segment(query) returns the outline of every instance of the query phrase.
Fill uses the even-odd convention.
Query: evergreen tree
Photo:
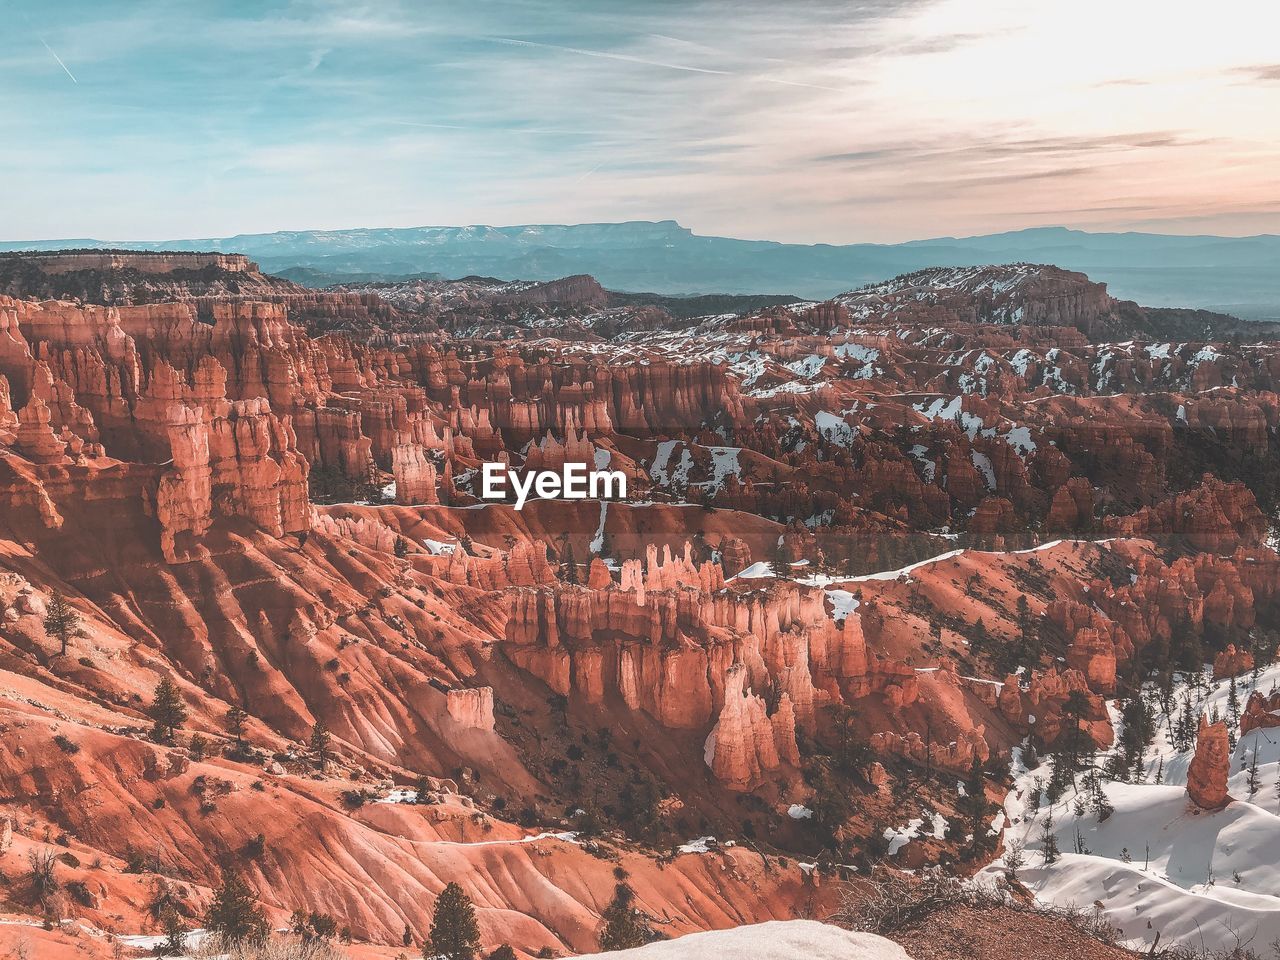
[[[238,706],[234,705],[228,710],[225,718],[228,730],[234,736],[238,749],[244,746],[243,736],[248,714]]]
[[[157,951],[160,956],[177,956],[186,953],[186,939],[187,931],[180,915],[172,905],[166,904],[162,910],[160,917],[161,931],[164,938]]]
[[[1053,823],[1052,809],[1050,809],[1043,824],[1040,838],[1043,861],[1045,866],[1050,866],[1059,859],[1060,855]]]
[[[450,881],[437,899],[427,943],[424,949],[424,958],[442,957],[446,960],[473,960],[479,951],[480,941],[479,929],[472,902],[457,883]]]
[[[563,579],[568,583],[576,585],[580,583],[578,568],[572,545],[566,541],[561,571]]]
[[[968,775],[964,783],[965,793],[959,804],[960,810],[965,815],[972,838],[972,844],[975,849],[979,847],[986,834],[988,826],[987,819],[991,811],[991,804],[987,798],[982,764],[975,752]]]
[[[1073,771],[1067,758],[1062,753],[1055,753],[1053,758],[1051,774],[1046,789],[1046,794],[1050,804],[1056,803],[1061,799],[1067,788],[1073,781]]]
[[[1070,722],[1064,723],[1059,739],[1067,756],[1072,774],[1079,769],[1079,757],[1084,736],[1081,727],[1081,721],[1088,710],[1088,700],[1085,694],[1078,690],[1074,690],[1067,696],[1062,709],[1063,719]]]
[[[168,742],[172,740],[176,731],[186,720],[188,715],[187,710],[176,687],[168,676],[163,676],[156,686],[149,714],[153,721],[152,739],[158,742]]]
[[[634,904],[634,891],[626,883],[617,883],[612,901],[601,914],[605,924],[600,940],[602,951],[621,950],[642,946],[651,940],[651,931],[648,924],[648,919]]]
[[[1100,822],[1106,821],[1115,810],[1105,791],[1103,784],[1103,779],[1096,768],[1090,771],[1088,783],[1089,804],[1096,813]]]
[[[970,642],[970,649],[976,655],[982,654],[987,648],[989,641],[989,635],[984,620],[980,617],[974,624],[972,636]]]
[[[1235,676],[1230,678],[1227,703],[1228,713],[1228,734],[1229,746],[1234,749],[1237,741],[1236,732],[1238,728],[1240,716],[1240,707]]]
[[[326,768],[329,757],[331,738],[327,726],[322,719],[317,719],[309,740],[309,749],[319,770],[323,772]]]
[[[407,556],[409,548],[409,543],[407,539],[402,536],[397,536],[393,544],[393,553],[396,558],[403,559]]]
[[[791,571],[784,542],[781,536],[770,552],[769,562],[771,571],[778,578],[788,577]]]
[[[267,920],[255,902],[249,889],[242,879],[233,871],[226,871],[205,918],[205,927],[225,945],[264,942],[270,930]]]
[[[1258,772],[1258,752],[1255,741],[1255,747],[1251,752],[1251,756],[1247,776],[1247,787],[1249,799],[1252,799],[1257,793],[1259,789],[1260,783]]]
[[[60,644],[60,655],[66,656],[69,639],[78,630],[81,620],[79,613],[69,603],[60,591],[55,590],[50,599],[43,622],[43,627],[47,635],[58,640]]]
[[[1030,669],[1038,664],[1041,654],[1039,637],[1026,595],[1020,594],[1016,603],[1016,612],[1019,635],[1015,666],[1024,664]]]
[[[488,956],[488,960],[517,960],[517,956],[513,948],[508,944],[504,943],[493,950]]]

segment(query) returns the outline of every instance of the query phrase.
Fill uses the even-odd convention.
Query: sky
[[[794,242],[887,242],[1055,225],[1087,229],[1242,235],[1280,231],[1280,5],[1271,0],[1071,0],[777,0],[491,0],[398,2],[114,0],[3,0],[6,41],[0,60],[0,239],[88,238],[126,240],[197,238],[292,229],[676,219],[697,233]]]

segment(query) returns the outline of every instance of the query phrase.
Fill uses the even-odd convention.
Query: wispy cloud
[[[1260,212],[1280,188],[1280,67],[1266,31],[1216,31],[1180,18],[1151,19],[1101,0],[1054,4],[970,4],[963,0],[794,0],[781,5],[731,0],[502,0],[424,5],[410,0],[289,0],[273,4],[104,4],[97,0],[9,0],[0,63],[0,180],[0,231],[14,235],[209,236],[295,227],[677,218],[700,232],[812,241],[888,240],[1117,216],[1232,216],[1232,203]],[[1246,0],[1219,0],[1214,19],[1228,22]],[[76,84],[58,81],[53,62]]]
[[[1252,80],[1270,83],[1275,82],[1280,82],[1280,64],[1268,64],[1264,65],[1255,65],[1242,68],[1236,72],[1240,75]]]

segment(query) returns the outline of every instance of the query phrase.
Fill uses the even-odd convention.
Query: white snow
[[[908,575],[913,571],[928,565],[953,558],[965,552],[963,548],[943,553],[935,557],[916,562],[895,570],[885,571],[848,578],[845,582],[855,582],[893,580]]]
[[[595,535],[590,543],[588,548],[591,553],[599,554],[602,551],[604,543],[605,527],[607,518],[609,501],[602,499],[600,503],[600,515],[599,524]]]
[[[163,935],[125,935],[117,937],[118,942],[126,948],[147,951],[154,951],[164,943],[166,939]],[[199,949],[208,935],[207,931],[201,928],[189,931],[186,935],[185,944],[186,949],[193,952]],[[170,960],[183,960],[183,956],[173,956]]]
[[[815,427],[820,436],[829,443],[848,447],[853,441],[853,428],[845,421],[844,417],[824,411],[820,411],[815,414]]]
[[[827,360],[825,356],[812,354],[800,360],[790,362],[783,365],[789,370],[806,379],[813,379],[821,371]]]
[[[715,836],[704,836],[679,846],[678,852],[686,854],[705,854],[710,852],[717,844]]]
[[[994,491],[997,485],[993,466],[987,455],[976,450],[971,450],[971,460],[973,464],[984,477],[987,486],[989,490]]]
[[[791,804],[788,809],[788,816],[793,820],[809,819],[814,815],[812,810],[800,804]]]
[[[936,464],[934,460],[930,458],[928,449],[925,445],[916,444],[911,447],[909,451],[910,455],[920,463],[923,478],[926,483],[933,484],[936,474]]]
[[[889,841],[888,856],[894,856],[913,839],[923,836],[939,839],[943,838],[948,825],[946,818],[936,812],[931,815],[929,825],[926,829],[925,822],[922,818],[912,818],[905,827],[896,828],[886,827],[883,836]]]
[[[873,934],[851,932],[817,921],[796,919],[741,926],[728,929],[690,934],[673,940],[660,941],[638,948],[594,954],[593,957],[621,960],[793,960],[910,960],[909,955],[897,944]]]
[[[725,479],[729,476],[741,477],[741,466],[739,461],[740,447],[712,446],[706,448],[711,456],[712,478],[710,482],[717,490],[723,485]]]
[[[833,619],[838,622],[845,619],[859,607],[859,602],[851,592],[843,589],[829,589],[824,592],[833,604]]]

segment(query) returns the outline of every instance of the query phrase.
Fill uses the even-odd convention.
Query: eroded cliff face
[[[1266,543],[1280,406],[1275,345],[1096,342],[1122,312],[1101,287],[1075,275],[1019,269],[1007,275],[931,274],[823,304],[680,322],[651,308],[607,307],[583,277],[541,287],[423,286],[397,306],[371,292],[185,295],[163,302],[97,304],[0,298],[0,769],[15,857],[60,831],[81,862],[74,876],[101,891],[93,922],[140,933],[149,891],[122,869],[160,838],[163,876],[183,881],[194,914],[229,856],[264,848],[238,862],[259,898],[282,918],[297,907],[334,913],[359,939],[398,944],[406,924],[420,938],[442,884],[459,878],[475,893],[486,945],[591,950],[618,857],[645,908],[683,931],[794,914],[831,895],[831,864],[851,862],[903,821],[899,787],[916,783],[910,802],[949,818],[964,817],[954,782],[1026,739],[1050,750],[1071,730],[1104,748],[1114,739],[1106,700],[1125,695],[1136,672],[1198,657],[1224,676],[1251,670],[1256,636],[1276,625],[1280,558]],[[534,501],[523,510],[477,500],[476,470],[489,459],[523,472],[579,463],[626,474],[630,502]],[[189,715],[174,743],[153,743],[148,709],[160,678],[173,680]],[[1193,769],[1198,804],[1226,802],[1216,729],[1206,727]],[[43,625],[56,590],[81,620],[62,645]],[[904,865],[960,849],[938,836],[911,844]],[[711,835],[757,846],[679,853],[682,843]],[[306,745],[319,721],[333,737],[323,770]],[[1241,724],[1270,725],[1274,704],[1251,697]],[[467,337],[411,330],[411,317],[430,316]],[[472,338],[491,322],[517,332],[498,342]],[[233,706],[249,715],[238,744],[225,719]],[[802,872],[794,854],[816,851],[820,866]],[[369,336],[314,334],[368,325]]]

